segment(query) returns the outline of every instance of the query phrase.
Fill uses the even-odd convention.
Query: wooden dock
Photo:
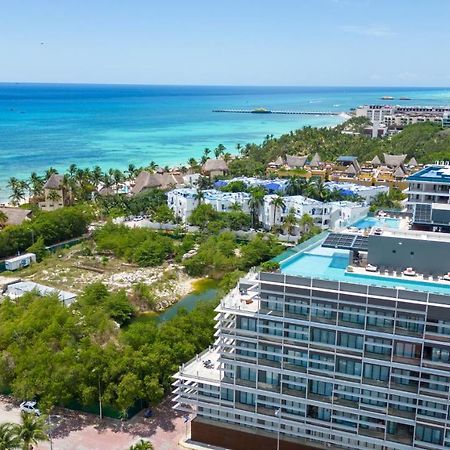
[[[330,111],[303,111],[281,110],[274,110],[258,109],[254,110],[236,109],[214,109],[213,112],[218,113],[229,113],[252,114],[271,114],[294,115],[303,115],[326,116],[337,116],[343,114],[342,112]]]

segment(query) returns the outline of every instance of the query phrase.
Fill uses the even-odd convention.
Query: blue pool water
[[[345,270],[348,264],[348,251],[331,249],[317,247],[307,252],[298,254],[281,263],[281,270],[283,274],[327,279],[335,281],[342,281],[352,283],[406,289],[445,294],[450,294],[450,282],[448,286],[436,283],[385,277],[381,276],[350,273],[346,273]]]
[[[400,220],[393,218],[384,218],[366,217],[359,220],[353,225],[360,229],[365,229],[375,227],[386,227],[394,229],[398,229],[400,225]]]

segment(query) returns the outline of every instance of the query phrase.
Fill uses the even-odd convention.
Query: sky
[[[448,56],[450,39],[450,0],[132,0],[0,0],[0,82],[118,83],[147,84],[215,85],[365,86],[450,86],[450,60]]]

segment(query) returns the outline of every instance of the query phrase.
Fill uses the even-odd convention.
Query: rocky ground
[[[193,290],[194,279],[185,274],[181,265],[170,263],[166,263],[159,267],[142,268],[110,256],[106,258],[99,255],[84,256],[76,246],[57,255],[52,255],[43,261],[10,276],[18,277],[67,291],[78,293],[83,291],[86,286],[94,282],[102,282],[111,290],[125,289],[129,293],[133,292],[133,287],[140,283],[146,285],[149,291],[156,301],[155,309],[159,311],[165,309]]]

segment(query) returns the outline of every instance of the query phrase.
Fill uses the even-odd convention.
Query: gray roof
[[[6,225],[21,225],[24,221],[28,219],[32,212],[31,210],[19,208],[11,207],[0,207],[0,211],[4,213],[7,217]]]
[[[48,179],[44,185],[44,189],[62,189],[63,181],[64,178],[63,175],[56,174],[52,174]]]
[[[355,161],[357,161],[357,157],[356,156],[342,155],[337,158],[337,162],[348,163],[352,163]]]
[[[413,157],[412,157],[407,164],[407,166],[414,167],[416,167],[418,164],[415,158]]]
[[[350,164],[345,171],[346,174],[352,175],[356,175],[357,171],[354,165],[352,164]]]
[[[307,160],[307,156],[298,156],[286,155],[286,164],[290,167],[304,167],[305,164]]]
[[[284,161],[282,157],[280,155],[276,160],[269,163],[271,165],[277,166],[281,166],[284,165]]]
[[[321,163],[321,159],[319,154],[316,152],[312,158],[310,162],[310,166],[317,166]]]
[[[394,177],[397,178],[405,178],[406,176],[406,174],[401,165],[397,167],[393,174]]]
[[[405,160],[407,155],[406,154],[398,155],[392,155],[384,153],[384,160],[386,165],[390,167],[397,167],[404,163]]]
[[[14,297],[20,297],[26,293],[36,291],[40,296],[54,295],[56,294],[61,301],[67,306],[74,302],[77,296],[75,293],[70,292],[61,290],[43,285],[30,281],[21,281],[7,286],[6,295],[11,295]]]
[[[228,171],[228,167],[225,161],[221,159],[208,159],[202,167],[203,172],[220,171],[224,171],[224,172]]]
[[[179,186],[184,184],[184,180],[182,176],[177,174],[167,173],[159,174],[161,173],[150,173],[146,171],[140,172],[135,181],[135,185],[132,190],[132,193],[135,194],[139,193],[146,189],[157,188],[165,189]]]
[[[378,156],[377,154],[371,161],[370,163],[373,165],[381,165],[381,161],[379,157]]]

